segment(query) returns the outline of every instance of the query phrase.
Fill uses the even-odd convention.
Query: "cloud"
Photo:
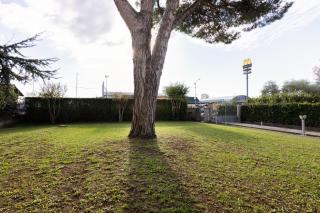
[[[315,20],[320,17],[320,0],[295,0],[292,7],[282,20],[273,23],[269,26],[246,33],[243,33],[241,38],[230,45],[231,48],[235,47],[247,49],[256,47],[262,44],[267,44],[279,38],[286,33],[295,31],[300,29],[306,26]]]
[[[26,4],[25,0],[0,0],[0,3],[7,4],[18,4],[22,6],[26,6]]]
[[[116,11],[113,2],[108,0],[103,1],[99,0],[84,0],[80,1],[76,0],[27,0],[23,1],[19,0],[12,1],[4,0],[0,0],[0,24],[6,27],[20,31],[26,34],[33,34],[38,32],[45,31],[56,34],[61,34],[65,36],[72,33],[74,37],[81,40],[81,42],[93,42],[107,36],[112,30],[113,24],[117,22],[114,19]]]
[[[72,32],[78,37],[87,41],[92,41],[109,32],[112,28],[114,20],[114,10],[112,1],[90,0],[84,0],[80,1],[76,0],[66,0],[64,1],[57,1],[59,8],[59,13],[54,15],[54,19],[57,24],[67,25]]]

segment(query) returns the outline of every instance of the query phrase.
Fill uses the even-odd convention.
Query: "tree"
[[[119,122],[122,122],[123,120],[123,115],[126,108],[128,104],[129,100],[129,96],[122,93],[115,93],[114,96],[116,103],[117,108],[118,110]]]
[[[18,96],[15,91],[13,87],[11,86],[10,85],[9,92],[4,86],[0,86],[0,114],[5,111],[7,114],[8,110],[7,112],[8,109],[10,112],[10,108],[14,108],[12,107],[15,106],[16,102],[17,102]]]
[[[155,130],[155,112],[157,95],[161,76],[171,32],[175,29],[194,37],[203,39],[207,42],[211,43],[222,42],[228,44],[240,37],[240,31],[249,31],[258,27],[262,27],[282,18],[293,3],[285,0],[176,0],[168,0],[164,1],[156,0],[141,0],[137,1],[138,8],[136,9],[130,4],[128,0],[114,0],[116,6],[131,34],[133,51],[134,93],[134,100],[133,117],[131,129],[128,137],[152,138],[156,137]],[[151,46],[152,29],[157,32],[153,47]]]
[[[55,124],[56,120],[58,117],[60,113],[61,107],[61,100],[64,96],[67,91],[67,87],[62,85],[59,83],[45,83],[41,89],[39,96],[45,98],[47,101],[48,105],[48,109],[50,118],[50,122],[53,124]]]
[[[46,79],[52,78],[55,74],[57,70],[51,70],[47,69],[51,63],[58,61],[56,58],[40,59],[35,59],[26,57],[21,51],[23,49],[30,48],[35,46],[35,42],[38,41],[40,34],[39,34],[16,43],[0,45],[0,84],[4,86],[5,93],[8,97],[10,90],[10,82],[13,80],[21,82],[26,83],[33,79],[37,78]]]
[[[315,74],[315,79],[317,84],[320,84],[320,66],[316,66],[313,68],[314,76]]]
[[[180,113],[181,105],[185,100],[186,102],[186,96],[189,90],[189,89],[186,85],[176,82],[178,83],[171,84],[171,85],[164,88],[164,92],[169,98],[171,102],[172,108],[173,117],[174,119],[179,111]]]
[[[320,94],[320,85],[316,84],[312,84],[308,81],[306,80],[293,80],[289,81],[286,81],[283,86],[282,88],[282,92],[285,93],[289,93],[304,94],[302,93],[309,94]]]
[[[269,82],[266,82],[261,92],[263,96],[264,95],[272,95],[279,94],[280,92],[279,86],[275,83],[277,82],[271,81],[267,81]]]

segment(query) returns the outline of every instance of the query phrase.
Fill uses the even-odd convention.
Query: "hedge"
[[[319,95],[313,94],[306,94],[302,93],[300,94],[280,93],[282,94],[269,95],[261,96],[257,98],[250,98],[249,100],[249,104],[281,104],[300,103],[319,103],[320,101],[320,93]]]
[[[58,123],[87,122],[113,122],[118,121],[118,111],[115,99],[95,98],[60,98],[61,108],[60,113],[57,119]],[[25,102],[26,112],[24,117],[26,122],[39,123],[49,123],[48,101],[46,99],[37,97],[35,98],[25,98]],[[170,121],[171,120],[185,120],[187,113],[187,103],[183,103],[180,112],[174,116],[172,112],[171,104],[170,100],[157,100],[156,116],[156,120]],[[132,117],[133,99],[129,99],[126,109],[123,116],[123,121],[131,121]]]
[[[306,126],[311,127],[320,127],[320,103],[313,104],[311,103],[293,103],[291,104],[253,104],[243,105],[241,108],[241,118],[242,122],[262,122],[278,124],[285,125],[294,125],[298,126],[301,125],[301,121],[298,115],[307,115]]]

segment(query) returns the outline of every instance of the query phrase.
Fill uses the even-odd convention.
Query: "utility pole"
[[[252,62],[250,58],[248,58],[244,60],[243,67],[243,74],[246,75],[246,96],[248,102],[249,94],[249,74],[253,73],[252,72]]]
[[[194,83],[195,89],[195,94],[194,99],[195,105],[196,107],[197,101],[196,102],[197,99],[197,90],[196,92],[197,86],[197,82],[201,80],[200,79],[199,77]]]
[[[102,96],[104,99],[105,95],[105,91],[104,82],[103,80],[102,87]]]
[[[105,87],[105,93],[106,99],[108,94],[107,85],[107,80],[109,76],[110,75],[105,75],[106,82]]]
[[[78,96],[78,71],[76,74],[76,99]]]

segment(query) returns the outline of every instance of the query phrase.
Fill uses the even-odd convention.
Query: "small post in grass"
[[[307,115],[299,115],[300,120],[301,118],[302,128],[302,133],[301,131],[302,136],[303,136],[307,135],[305,133],[305,121],[307,117]]]

